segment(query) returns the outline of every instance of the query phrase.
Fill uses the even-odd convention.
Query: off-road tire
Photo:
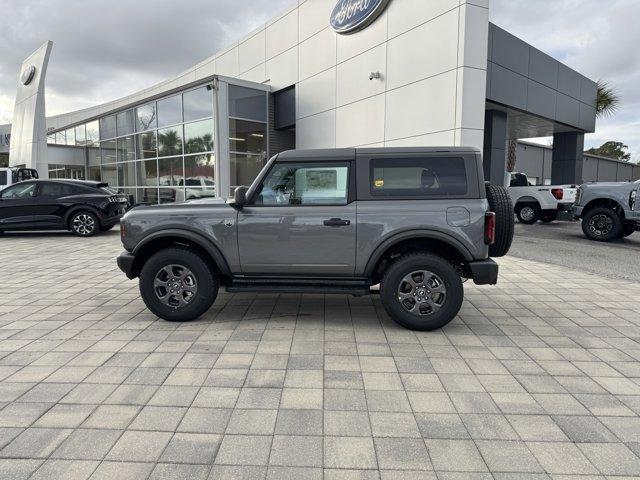
[[[140,273],[139,287],[143,301],[152,313],[165,320],[175,322],[183,322],[195,320],[209,310],[217,296],[219,285],[217,276],[207,261],[198,254],[186,248],[167,248],[156,253],[145,262]],[[195,277],[197,289],[193,299],[186,305],[178,308],[173,308],[163,303],[157,294],[154,284],[156,277],[162,269],[171,265],[180,265],[189,270]]]
[[[540,221],[544,223],[551,223],[556,220],[558,216],[558,212],[557,211],[554,211],[550,212],[543,212],[540,217]]]
[[[596,241],[607,242],[619,238],[623,228],[623,222],[619,214],[610,208],[604,207],[600,207],[589,210],[583,217],[582,222],[582,228],[583,232],[588,238]],[[597,224],[591,225],[592,221],[596,222],[602,217],[604,222],[609,225],[606,230],[597,230]],[[602,233],[597,233],[599,231]]]
[[[539,221],[541,214],[539,206],[537,204],[527,203],[523,203],[521,204],[517,204],[515,208],[515,212],[519,222],[527,225],[531,225],[536,223]]]
[[[69,220],[69,228],[71,232],[80,237],[90,237],[95,235],[101,230],[99,221],[96,215],[89,211],[79,211],[72,214]],[[92,228],[89,228],[90,224]]]
[[[625,238],[633,234],[636,230],[634,224],[630,223],[625,223],[622,228],[621,232],[619,236],[621,238]]]
[[[386,269],[381,282],[380,293],[383,306],[392,319],[403,327],[413,330],[422,331],[430,331],[443,327],[453,320],[458,313],[462,305],[464,294],[463,284],[459,275],[454,268],[452,264],[442,257],[427,252],[417,252],[404,255],[397,259]],[[433,273],[441,279],[446,288],[446,295],[440,309],[427,316],[419,317],[409,312],[400,302],[398,292],[401,283],[408,274],[420,270],[425,270]]]
[[[495,240],[493,244],[489,246],[489,255],[492,257],[501,257],[507,254],[513,241],[514,231],[513,205],[506,188],[498,186],[487,184],[485,189],[490,208],[496,215],[496,223]]]

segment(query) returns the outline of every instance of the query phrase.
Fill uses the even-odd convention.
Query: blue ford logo
[[[337,32],[343,34],[351,33],[364,28],[370,24],[384,11],[390,0],[339,0],[331,15],[330,23],[333,29]]]

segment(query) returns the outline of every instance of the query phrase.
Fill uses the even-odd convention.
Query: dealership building
[[[538,180],[570,184],[592,179],[583,157],[584,134],[595,130],[596,83],[488,21],[489,0],[301,0],[232,45],[162,83],[104,104],[55,116],[45,116],[44,80],[52,44],[48,41],[22,64],[11,131],[10,164],[37,168],[41,177],[94,179],[109,182],[142,202],[173,201],[202,196],[227,196],[235,186],[250,183],[269,157],[285,149],[369,146],[473,146],[483,151],[486,179],[503,183],[507,142],[511,139],[554,136],[550,162]]]

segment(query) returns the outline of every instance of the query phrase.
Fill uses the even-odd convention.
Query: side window
[[[35,193],[36,183],[29,183],[27,184],[16,184],[12,186],[7,188],[0,193],[0,197],[4,199],[19,199],[24,198],[33,197]]]
[[[40,196],[44,197],[53,198],[57,198],[72,195],[74,194],[74,187],[68,185],[57,183],[45,183],[41,185]]]
[[[436,196],[453,196],[466,195],[468,189],[465,163],[463,158],[451,157],[430,157],[426,158],[388,159],[373,159],[370,164],[370,191],[373,196],[423,196],[427,197]]]
[[[255,204],[268,206],[291,205],[346,205],[348,202],[349,162],[325,163],[315,163],[276,163],[268,174],[260,188]]]
[[[7,175],[7,171],[0,171],[0,185],[5,186],[3,185],[7,185],[8,181],[7,183],[8,176]]]

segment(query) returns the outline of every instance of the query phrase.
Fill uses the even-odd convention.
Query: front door
[[[16,183],[0,192],[0,229],[22,228],[32,226],[34,215],[34,198],[36,191],[36,183],[32,182]]]
[[[349,189],[352,166],[350,162],[283,162],[274,164],[260,187],[238,215],[238,240],[240,260],[243,274],[270,274],[276,276],[353,276],[355,269],[356,221],[356,206],[353,193]]]

